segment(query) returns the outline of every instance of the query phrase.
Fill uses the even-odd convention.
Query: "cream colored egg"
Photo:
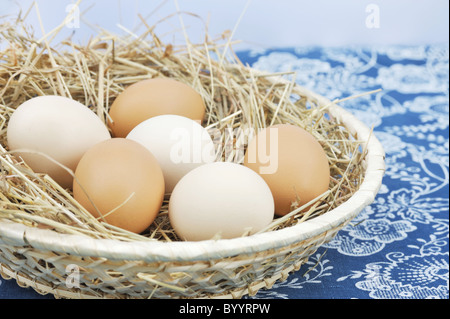
[[[214,238],[223,238],[227,239],[234,238],[247,234],[253,234],[267,226],[274,219],[274,201],[270,189],[263,179],[252,170],[240,164],[223,162],[215,162],[198,167],[184,176],[175,187],[169,202],[169,217],[171,225],[180,238],[190,241],[208,240]]]
[[[188,172],[201,165],[215,161],[216,155],[213,141],[207,130],[195,121],[185,117],[176,115],[161,115],[146,120],[135,127],[127,136],[127,138],[138,142],[147,148],[157,159],[163,171],[166,188],[166,194],[171,193],[178,181]]]
[[[17,108],[9,120],[7,131],[7,140],[9,149],[22,158],[35,172],[47,174],[63,187],[68,188],[72,187],[73,177],[64,167],[74,171],[83,154],[92,146],[97,143],[112,138],[106,126],[95,113],[82,104],[72,99],[60,96],[39,96],[26,101]]]

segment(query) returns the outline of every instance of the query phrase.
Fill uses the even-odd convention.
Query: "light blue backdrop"
[[[235,46],[236,50],[250,47],[278,47],[312,45],[385,44],[427,44],[448,42],[449,0],[342,0],[338,1],[330,0],[255,0],[251,1],[243,0],[162,0],[83,0],[79,6],[81,15],[80,23],[78,28],[65,27],[60,34],[61,38],[72,34],[74,40],[83,42],[96,32],[90,25],[98,25],[118,34],[125,32],[119,25],[138,34],[144,30],[139,14],[145,19],[148,25],[153,25],[158,21],[165,18],[179,10],[195,14],[199,17],[186,14],[181,15],[190,39],[194,42],[202,42],[207,24],[210,36],[216,36],[228,29],[232,31],[237,26],[233,38],[243,42]],[[35,1],[46,33],[59,25],[67,15],[68,6],[76,0],[0,0],[0,17],[8,14],[15,16],[21,9],[23,15]],[[157,28],[158,35],[168,35],[170,41],[183,41],[179,16],[175,15],[164,20]],[[31,8],[26,20],[35,28],[37,36],[42,35],[35,8]]]

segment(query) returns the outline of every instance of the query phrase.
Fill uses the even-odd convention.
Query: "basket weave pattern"
[[[146,298],[150,296],[154,298],[240,298],[246,295],[255,295],[260,288],[270,288],[278,280],[285,281],[292,271],[297,271],[322,244],[335,236],[342,225],[333,230],[278,249],[271,249],[252,254],[244,254],[218,259],[198,260],[187,262],[172,261],[166,262],[145,262],[141,260],[112,260],[100,257],[78,256],[50,251],[37,250],[30,247],[9,245],[1,239],[0,270],[5,279],[14,278],[21,286],[30,287],[43,294],[49,293],[62,298]],[[66,281],[70,272],[69,266],[74,264],[81,268],[80,289],[68,289]]]

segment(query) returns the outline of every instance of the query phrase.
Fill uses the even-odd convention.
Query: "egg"
[[[289,124],[278,124],[262,130],[249,142],[244,159],[244,165],[258,173],[264,179],[271,189],[275,202],[275,212],[277,216],[282,216],[314,199],[328,190],[330,179],[330,171],[328,159],[322,146],[310,133],[300,127]]]
[[[206,240],[219,237],[226,239],[235,238],[246,234],[253,234],[271,223],[274,217],[274,200],[270,189],[263,179],[252,170],[240,164],[228,162],[215,162],[200,166],[184,176],[175,187],[170,199],[168,212],[170,223],[177,235],[184,240],[191,241]]]
[[[164,180],[162,172],[156,159],[147,149],[137,142],[123,138],[114,138],[98,143],[89,149],[82,157],[75,172],[75,179],[73,183],[73,196],[81,205],[95,217],[99,218],[114,226],[136,233],[140,233],[150,226],[160,211],[164,195]]]
[[[21,157],[35,172],[47,174],[63,187],[69,189],[72,185],[73,177],[64,167],[74,171],[83,154],[92,146],[97,143],[111,138],[108,128],[95,113],[79,102],[66,97],[50,95],[52,96],[39,96],[28,100],[16,108],[9,120],[7,130],[7,141],[9,149]]]
[[[166,188],[165,190],[166,194],[170,194],[175,186],[182,177],[194,168],[204,164],[214,162],[216,158],[215,151],[215,147],[212,139],[207,130],[194,120],[178,115],[161,115],[146,120],[138,125],[128,134],[126,138],[138,142],[147,148],[157,159],[162,169],[164,176]]]
[[[201,122],[205,114],[205,105],[201,95],[190,86],[179,81],[169,78],[153,78],[137,82],[129,86],[122,92],[117,97],[112,104],[109,113],[110,120],[109,125],[115,137],[126,137],[131,130],[140,123],[154,116],[169,114],[179,115]]]

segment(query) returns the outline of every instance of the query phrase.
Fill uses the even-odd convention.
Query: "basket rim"
[[[36,249],[79,256],[85,256],[106,258],[112,260],[137,260],[147,262],[176,261],[195,261],[217,259],[247,254],[253,254],[290,245],[330,231],[356,217],[362,209],[372,203],[381,185],[385,167],[383,147],[370,129],[352,114],[328,99],[299,85],[295,84],[304,94],[314,99],[321,105],[329,105],[328,110],[331,116],[344,125],[364,143],[367,151],[364,179],[359,188],[347,201],[326,213],[293,226],[282,229],[239,238],[214,240],[169,242],[157,241],[141,241],[125,242],[113,239],[96,239],[88,236],[80,235],[63,234],[50,230],[37,228],[7,220],[0,220],[0,244],[19,246],[30,246]]]

